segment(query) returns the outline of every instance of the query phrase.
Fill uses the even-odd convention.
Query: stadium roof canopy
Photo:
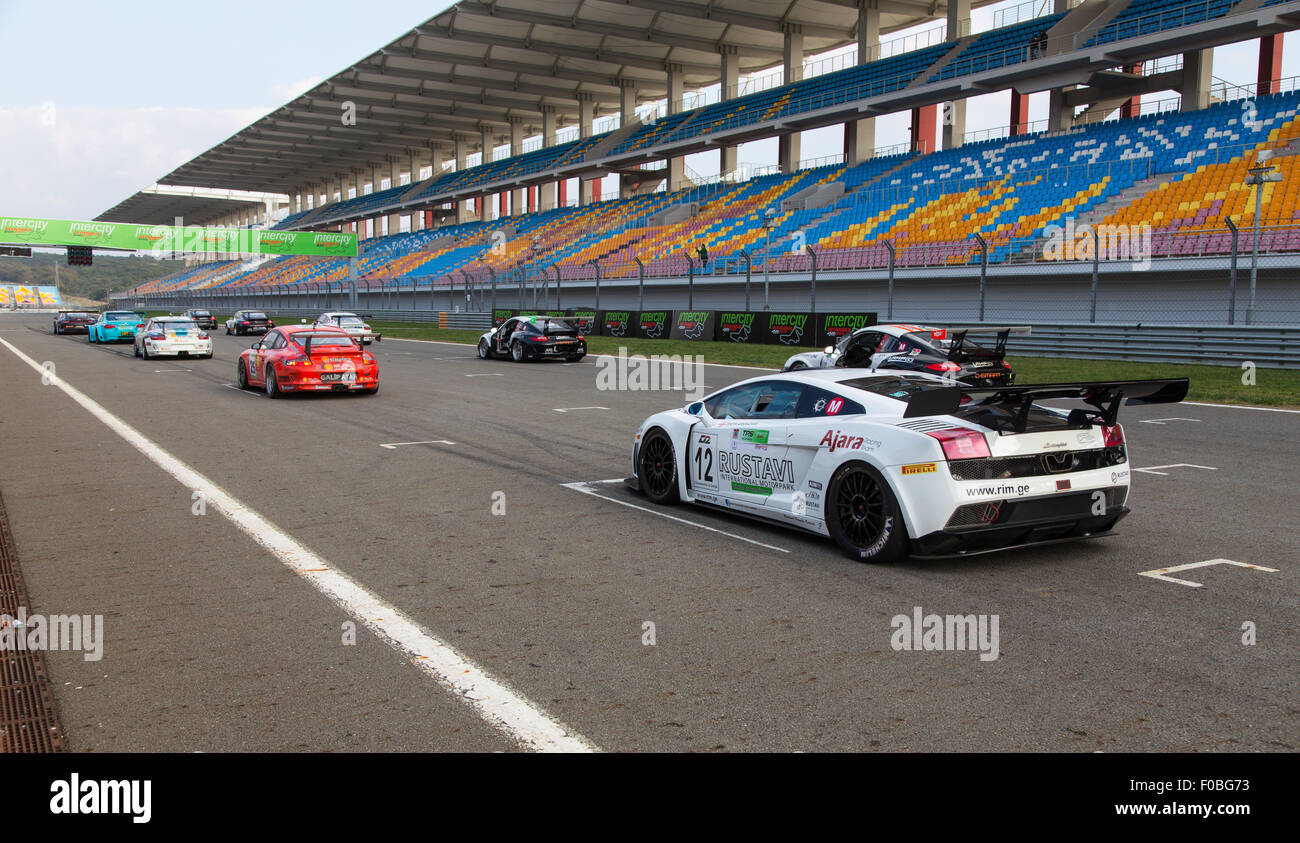
[[[178,217],[186,224],[208,220],[232,212],[264,207],[267,201],[284,203],[285,196],[272,194],[252,194],[241,191],[217,191],[206,189],[156,186],[139,192],[96,217],[95,221],[127,222],[152,225],[175,225]]]
[[[720,81],[722,51],[735,54],[741,75],[781,64],[786,30],[802,32],[806,57],[856,42],[860,4],[873,3],[880,11],[881,33],[891,33],[947,14],[944,0],[543,0],[462,0],[163,177],[160,183],[293,193],[304,185],[383,162],[390,156],[420,155],[432,145],[450,146],[456,135],[470,136],[475,150],[483,131],[503,137],[514,119],[523,123],[525,137],[541,133],[543,109],[553,109],[560,127],[578,122],[580,98],[591,97],[597,116],[618,111],[622,84],[635,85],[639,102],[665,98],[669,69],[683,74],[684,90],[695,90]],[[343,103],[355,103],[355,125],[342,124]],[[972,6],[984,6],[996,0],[975,0]]]

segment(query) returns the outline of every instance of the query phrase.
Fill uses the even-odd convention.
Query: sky
[[[167,3],[138,0],[21,2],[0,0],[0,51],[6,70],[0,93],[0,214],[88,220],[157,181],[160,177],[450,5],[449,1],[382,0],[370,3],[290,0],[186,0]],[[1256,41],[1216,49],[1214,76],[1236,84],[1255,82]],[[1000,127],[1009,123],[1009,93],[1004,91],[968,101],[967,132]],[[808,159],[842,152],[842,129],[833,127],[804,134],[802,157]],[[908,116],[904,113],[878,118],[876,143],[879,148],[907,141]],[[759,167],[776,162],[775,139],[743,145],[741,163]],[[1287,33],[1283,77],[1300,76],[1300,35]],[[717,153],[688,157],[688,165],[703,177],[717,173]],[[991,27],[994,9],[1016,5],[1009,2],[973,13],[974,32]],[[1031,97],[1030,120],[1046,118],[1047,93]]]

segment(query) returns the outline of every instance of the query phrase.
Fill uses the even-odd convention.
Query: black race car
[[[1005,360],[1007,339],[1011,333],[1028,334],[1030,327],[997,327],[943,328],[905,324],[885,324],[862,328],[840,339],[838,343],[821,351],[796,354],[787,360],[783,371],[835,367],[862,368],[876,370],[913,371],[940,376],[965,384],[992,386],[1009,386],[1016,380],[1014,370]],[[990,348],[973,343],[967,336],[974,333],[996,335],[995,345]]]
[[[572,362],[580,360],[586,355],[586,343],[577,327],[562,318],[533,315],[511,317],[500,326],[482,335],[478,344],[479,358],[487,359],[497,355],[508,355],[517,362],[538,358],[560,358]]]
[[[184,312],[182,316],[193,320],[200,328],[207,329],[214,329],[218,327],[218,323],[216,318],[210,311],[201,309],[191,309]]]
[[[52,333],[57,334],[80,333],[88,333],[89,326],[97,320],[96,314],[83,311],[59,311],[53,320]]]
[[[264,312],[257,310],[239,310],[225,324],[225,331],[226,335],[263,334],[274,327],[274,322],[268,318]]]

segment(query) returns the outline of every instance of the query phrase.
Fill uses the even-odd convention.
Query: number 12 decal
[[[693,480],[694,484],[701,487],[716,489],[716,481],[714,471],[714,458],[710,436],[700,436],[693,457],[695,468]]]

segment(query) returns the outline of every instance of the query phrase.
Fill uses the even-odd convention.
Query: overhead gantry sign
[[[162,253],[253,255],[263,254],[326,257],[357,257],[357,234],[348,232],[274,231],[240,228],[142,225],[127,223],[80,221],[2,216],[0,220],[0,243],[27,246],[62,246]]]

